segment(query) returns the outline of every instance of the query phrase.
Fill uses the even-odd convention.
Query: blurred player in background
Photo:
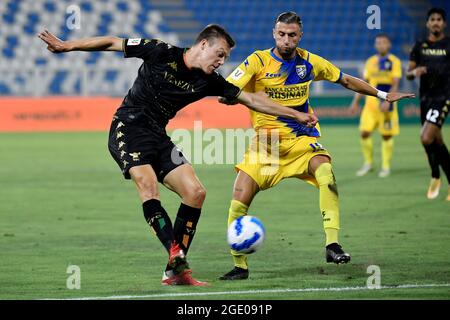
[[[411,51],[407,75],[408,79],[420,78],[420,103],[422,128],[421,135],[421,142],[426,152],[431,170],[431,179],[427,194],[427,199],[435,199],[439,194],[441,182],[439,166],[443,169],[449,183],[450,183],[450,158],[449,153],[444,141],[441,129],[449,112],[450,106],[450,38],[445,35],[446,19],[446,12],[440,8],[433,8],[428,11],[426,26],[429,32],[427,39],[417,41]],[[450,202],[450,185],[446,200]]]
[[[299,122],[308,127],[313,127],[318,119],[313,115],[282,107],[264,95],[244,92],[239,88],[228,82],[216,72],[229,56],[235,42],[223,28],[217,25],[209,25],[199,34],[192,48],[179,48],[155,39],[123,39],[109,36],[67,41],[62,41],[46,30],[38,36],[48,45],[48,50],[55,53],[74,51],[122,51],[126,58],[136,57],[143,59],[137,78],[113,118],[110,130],[108,147],[112,156],[121,169],[125,179],[133,179],[141,200],[145,219],[169,254],[169,260],[162,281],[162,285],[186,285],[201,286],[207,283],[193,279],[186,259],[186,255],[193,239],[199,219],[206,192],[191,166],[167,135],[165,127],[178,111],[189,104],[206,96],[223,96],[231,100],[236,99],[254,110],[288,118],[295,123]],[[174,225],[161,203],[158,182],[162,183],[180,196],[181,202]]]
[[[283,179],[293,177],[303,180],[319,188],[320,201],[319,205],[326,237],[325,261],[338,264],[350,262],[350,255],[344,251],[338,241],[339,221],[339,206],[337,186],[331,163],[331,155],[318,141],[320,134],[319,124],[312,128],[308,128],[287,118],[265,115],[258,112],[250,112],[256,135],[242,162],[236,166],[238,172],[233,189],[233,198],[229,209],[228,224],[241,216],[246,215],[253,198],[259,191],[273,187]],[[324,80],[339,83],[346,88],[366,95],[377,96],[391,102],[415,95],[378,90],[360,79],[344,74],[330,62],[297,46],[303,34],[301,18],[294,12],[286,12],[279,15],[272,33],[276,43],[274,48],[255,52],[233,71],[227,80],[246,91],[253,92],[263,91],[272,99],[290,109],[312,113],[314,112],[309,104],[309,87],[312,81]],[[232,280],[247,279],[249,274],[246,256],[231,250],[235,268],[219,278],[223,280]],[[269,143],[265,144],[266,150],[258,150],[262,138],[258,132],[267,132],[278,137],[279,158],[273,160],[277,162],[275,166],[263,157],[255,157],[253,153],[271,154]],[[304,200],[299,194],[299,208]],[[234,103],[225,99],[218,99],[224,103]],[[273,167],[278,167],[277,171],[273,173]]]
[[[361,115],[359,128],[361,137],[361,145],[364,158],[364,163],[361,169],[356,172],[357,176],[363,176],[373,169],[373,141],[371,136],[374,130],[378,129],[382,137],[381,153],[382,157],[382,166],[377,176],[384,178],[390,175],[390,162],[392,157],[394,144],[393,137],[399,134],[399,120],[398,116],[397,103],[390,103],[371,96],[366,96],[365,103]],[[377,54],[368,58],[365,64],[363,77],[369,84],[380,90],[388,92],[396,92],[402,75],[401,60],[389,52],[391,48],[391,42],[389,38],[386,34],[381,34],[375,37],[375,47]],[[357,113],[359,110],[359,102],[362,94],[356,93],[350,107],[351,113]]]

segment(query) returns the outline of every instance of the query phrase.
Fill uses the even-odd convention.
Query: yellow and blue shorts
[[[393,136],[398,135],[400,130],[399,125],[399,119],[398,114],[397,105],[395,102],[391,111],[385,112],[381,111],[378,105],[365,105],[363,109],[361,114],[360,121],[359,130],[372,133],[377,128],[381,135],[386,135]]]
[[[315,178],[309,174],[309,162],[315,155],[325,155],[331,159],[331,155],[328,152],[318,141],[316,137],[302,136],[290,138],[281,138],[271,142],[269,139],[256,135],[253,139],[251,144],[245,154],[242,162],[235,166],[237,172],[243,171],[253,179],[258,185],[261,190],[267,189],[273,187],[283,179],[288,178],[299,178],[317,187],[319,186]]]

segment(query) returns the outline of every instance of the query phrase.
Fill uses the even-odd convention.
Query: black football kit
[[[159,40],[137,39],[124,39],[123,46],[125,58],[136,57],[144,60],[139,69],[138,75],[113,118],[110,130],[108,146],[111,154],[120,167],[126,179],[130,179],[129,169],[134,166],[148,164],[152,166],[160,182],[173,169],[187,162],[181,151],[177,149],[166,132],[165,128],[169,120],[173,118],[177,112],[189,104],[208,96],[222,96],[230,100],[235,100],[240,93],[240,89],[227,81],[215,71],[209,75],[198,69],[189,69],[184,62],[184,54],[187,49],[173,46]]]
[[[420,94],[421,120],[422,124],[426,121],[433,123],[441,128],[444,123],[450,107],[450,37],[445,37],[444,39],[434,42],[427,40],[417,41],[410,54],[410,61],[414,61],[417,66],[425,66],[428,71],[420,77]]]

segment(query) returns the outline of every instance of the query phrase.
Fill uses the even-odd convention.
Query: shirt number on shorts
[[[311,143],[310,145],[313,150],[313,152],[324,150],[325,150],[321,144],[319,143]]]
[[[435,109],[431,109],[427,112],[426,116],[426,120],[430,121],[431,122],[436,123],[439,115],[439,111]]]

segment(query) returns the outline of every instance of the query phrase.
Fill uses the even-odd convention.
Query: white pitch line
[[[66,299],[43,299],[46,300],[112,300],[153,298],[176,297],[210,296],[221,295],[248,294],[277,293],[290,293],[295,292],[299,293],[312,292],[331,292],[354,291],[360,291],[371,290],[375,291],[385,289],[404,289],[425,288],[446,287],[450,287],[450,283],[445,283],[441,284],[408,284],[393,286],[382,286],[378,289],[370,289],[364,286],[354,287],[339,287],[321,288],[285,289],[250,290],[240,291],[231,291],[209,292],[199,292],[177,293],[147,294],[149,295],[119,295],[115,296],[93,297],[68,298]]]

